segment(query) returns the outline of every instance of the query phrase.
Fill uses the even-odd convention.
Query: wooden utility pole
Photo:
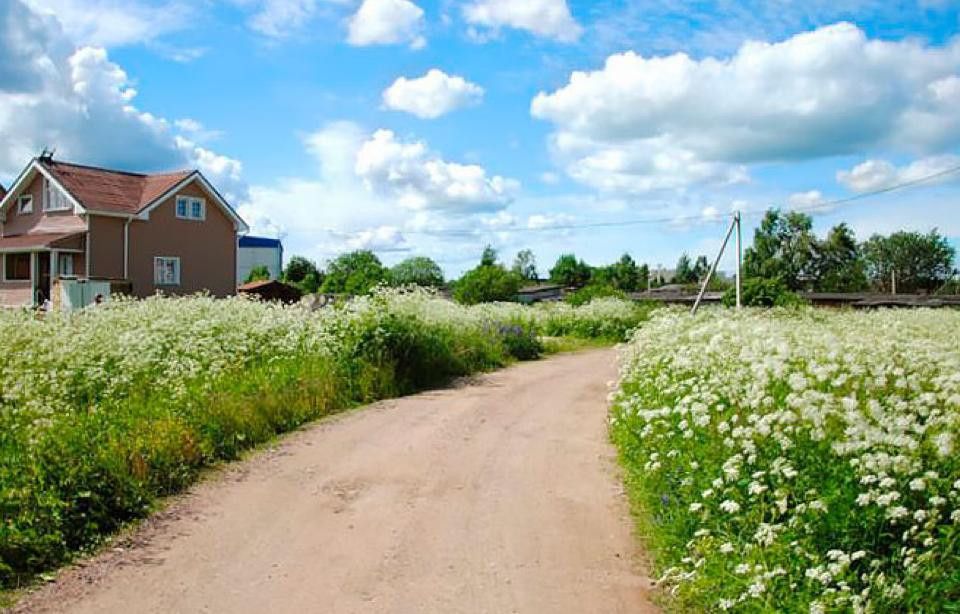
[[[699,293],[690,314],[695,315],[706,291],[706,289],[716,270],[731,236],[734,230],[739,227],[739,214],[734,216],[728,229],[723,242],[719,251],[708,274],[704,280]],[[738,285],[739,287],[739,273],[737,276]],[[739,253],[738,255],[738,271],[739,269]]]
[[[739,209],[735,214],[736,232],[736,306],[738,310],[742,307],[741,295],[742,295],[741,273],[742,265],[742,240],[741,217]]]

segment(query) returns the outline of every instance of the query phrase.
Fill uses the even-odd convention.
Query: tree
[[[323,280],[323,275],[317,268],[313,261],[301,256],[293,256],[288,263],[281,275],[281,281],[292,285],[298,288],[305,294],[310,294],[318,292]]]
[[[816,274],[816,290],[826,292],[857,292],[866,289],[868,285],[865,263],[854,235],[852,231],[844,222],[831,229],[824,240],[817,243]]]
[[[359,250],[341,255],[331,262],[327,268],[326,276],[321,287],[324,293],[339,293],[354,295],[368,294],[375,287],[386,279],[387,271],[375,254],[367,250]]]
[[[286,268],[282,271],[281,279],[286,282],[297,284],[303,281],[309,273],[319,273],[318,269],[314,262],[302,256],[293,256],[289,261]]]
[[[508,270],[500,264],[482,264],[466,273],[457,281],[454,287],[454,297],[458,302],[470,305],[484,302],[503,301],[511,301],[515,300],[523,279],[516,273]]]
[[[815,277],[817,241],[812,231],[812,219],[808,215],[798,212],[782,213],[775,208],[767,211],[760,225],[755,232],[752,246],[744,252],[743,272],[745,278],[778,279],[791,291],[799,290],[807,286]]]
[[[258,265],[252,268],[245,281],[246,284],[251,282],[269,280],[271,276],[268,267],[265,265]]]
[[[648,285],[650,281],[650,270],[648,265],[645,263],[638,267],[637,272],[637,280],[638,290],[646,290]]]
[[[679,284],[686,284],[695,282],[696,278],[692,267],[690,258],[686,253],[682,253],[676,265],[673,278],[673,282]]]
[[[491,266],[495,264],[497,260],[498,254],[496,250],[489,244],[485,246],[481,256],[480,266]]]
[[[426,287],[439,287],[443,285],[444,279],[442,270],[438,264],[430,258],[420,256],[407,258],[390,269],[389,274],[390,283],[397,286],[410,285],[416,285]]]
[[[952,276],[955,250],[939,232],[935,229],[925,234],[917,232],[896,232],[887,237],[873,235],[862,247],[867,273],[874,286],[878,289],[889,291],[891,287],[891,277],[895,275],[897,292],[935,291]]]
[[[592,273],[590,267],[581,260],[578,261],[574,254],[564,254],[559,257],[555,265],[550,271],[550,279],[555,283],[567,286],[581,287],[590,281]]]
[[[538,281],[538,275],[534,253],[529,248],[519,251],[514,261],[512,270],[522,278],[529,281]]]
[[[693,267],[693,274],[696,281],[701,282],[710,271],[710,265],[706,256],[700,255],[696,260]]]

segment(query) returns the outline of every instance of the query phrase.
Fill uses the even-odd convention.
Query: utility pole
[[[742,267],[742,241],[741,214],[739,210],[735,212],[736,236],[736,308],[739,310],[742,306],[741,295],[742,297],[741,271]]]
[[[704,295],[707,287],[718,266],[732,233],[739,225],[739,215],[735,215],[731,222],[719,251],[708,274],[704,280],[699,293],[691,311],[691,315],[695,315],[698,309]],[[739,254],[738,256],[738,269],[739,267]]]
[[[891,294],[896,295],[897,291],[896,290],[896,273],[895,269],[891,269]]]

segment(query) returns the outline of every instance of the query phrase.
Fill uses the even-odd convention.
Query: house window
[[[59,211],[71,209],[71,205],[65,194],[55,185],[45,178],[43,188],[43,211]]]
[[[180,285],[180,257],[154,257],[154,264],[155,271],[154,278],[155,285]]]
[[[24,195],[19,197],[18,202],[18,214],[28,214],[32,213],[33,209],[33,195]]]
[[[74,276],[74,258],[73,254],[58,254],[57,268],[59,276]]]
[[[205,201],[201,198],[186,196],[178,196],[176,199],[176,216],[181,219],[198,220],[205,220]]]
[[[27,253],[10,253],[5,255],[4,268],[5,280],[31,280],[31,254]]]

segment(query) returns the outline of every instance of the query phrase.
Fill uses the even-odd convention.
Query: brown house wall
[[[126,220],[122,218],[94,215],[89,215],[89,233],[88,238],[90,246],[89,252],[90,258],[89,276],[95,278],[124,279],[124,227]]]
[[[9,236],[30,233],[51,233],[80,232],[86,229],[85,222],[71,210],[51,212],[42,212],[42,194],[43,176],[38,173],[27,189],[22,194],[33,194],[33,213],[22,215],[18,213],[17,199],[13,200],[6,211],[6,220],[3,226],[3,236]]]
[[[129,227],[130,248],[129,271],[133,294],[141,297],[153,295],[158,289],[167,294],[190,294],[205,290],[216,296],[228,296],[236,293],[236,257],[237,235],[232,220],[214,203],[214,199],[197,184],[192,183],[176,194],[203,197],[206,202],[206,219],[201,221],[178,219],[175,212],[175,194],[150,212],[150,220],[135,220]],[[180,286],[154,286],[154,257],[180,257]]]

